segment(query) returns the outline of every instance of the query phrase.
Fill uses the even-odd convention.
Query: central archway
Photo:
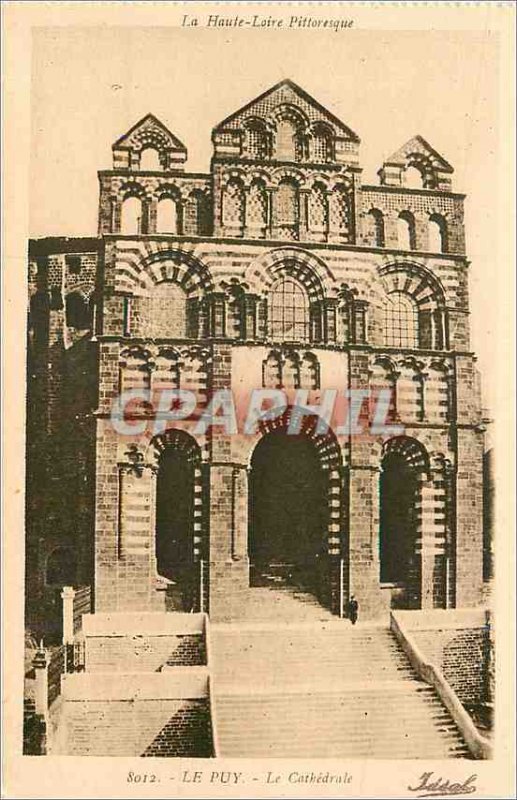
[[[318,559],[326,547],[328,522],[327,475],[321,467],[317,451],[312,441],[303,435],[291,436],[282,431],[274,431],[263,437],[255,449],[252,460],[251,479],[251,522],[249,530],[249,549],[252,585],[260,585],[272,579],[294,582],[302,588],[317,592],[316,564]]]
[[[249,504],[248,549],[250,560],[250,587],[265,587],[290,588],[298,596],[299,591],[310,594],[321,604],[336,613],[336,600],[333,589],[335,568],[341,554],[342,540],[342,498],[341,455],[339,445],[331,430],[319,434],[315,418],[303,416],[296,433],[289,433],[291,423],[295,423],[300,409],[290,408],[280,417],[260,423],[262,437],[256,446],[251,458]]]

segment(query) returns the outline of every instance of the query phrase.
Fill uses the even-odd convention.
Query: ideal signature
[[[416,786],[407,786],[408,790],[419,794],[415,795],[420,798],[447,795],[457,795],[470,794],[476,791],[475,781],[477,780],[477,774],[470,775],[463,783],[453,782],[442,777],[434,778],[434,772],[424,772],[419,778],[420,784]]]

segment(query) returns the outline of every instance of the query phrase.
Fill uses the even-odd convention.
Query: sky
[[[376,174],[385,159],[416,133],[421,135],[454,166],[453,190],[466,193],[467,254],[472,263],[470,275],[473,347],[478,353],[482,372],[489,372],[495,340],[493,317],[486,313],[486,297],[499,275],[493,260],[497,210],[494,200],[498,150],[498,45],[496,35],[490,32],[404,31],[274,31],[187,29],[167,27],[65,27],[34,29],[32,56],[30,236],[87,236],[97,233],[98,169],[111,168],[111,144],[149,111],[157,115],[188,148],[187,171],[208,171],[211,152],[211,129],[228,115],[283,78],[291,78],[360,136],[363,183],[378,183]],[[491,405],[490,380],[484,380],[485,403]]]

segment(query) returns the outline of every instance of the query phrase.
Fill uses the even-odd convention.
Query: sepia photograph
[[[394,763],[404,772],[393,796],[492,796],[480,762],[496,762],[506,712],[499,686],[499,649],[511,646],[496,602],[513,553],[513,520],[501,525],[497,465],[507,457],[497,435],[502,327],[514,302],[508,290],[506,312],[489,298],[505,300],[505,273],[495,274],[501,214],[500,163],[509,153],[501,143],[501,37],[482,25],[475,9],[463,8],[457,28],[419,24],[416,13],[386,29],[359,27],[357,4],[113,4],[133,14],[120,23],[49,20],[29,30],[25,264],[16,264],[21,339],[9,336],[23,380],[23,435],[17,445],[23,466],[23,517],[9,533],[22,542],[23,659],[10,665],[20,686],[16,750],[38,770],[105,760],[101,796],[180,796],[196,789],[205,796],[264,796],[363,796],[357,764]],[[503,3],[496,21],[511,30],[515,17]],[[46,798],[48,787],[4,796]],[[110,765],[124,759],[117,784],[109,784]]]

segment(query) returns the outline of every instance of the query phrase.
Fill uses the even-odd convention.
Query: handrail
[[[426,661],[420,650],[410,635],[403,627],[392,611],[390,615],[390,627],[415,671],[419,677],[435,689],[440,699],[451,715],[465,741],[472,756],[477,759],[491,759],[493,755],[493,748],[491,742],[480,734],[455,692],[445,678],[441,670],[431,662]]]
[[[199,559],[199,612],[204,613],[204,604],[205,585],[204,587],[205,579],[205,564],[203,559]]]
[[[206,653],[206,657],[208,673],[208,692],[209,708],[211,725],[212,741],[213,757],[219,757],[219,741],[216,714],[215,701],[214,682],[212,670],[212,651],[210,625],[208,614],[204,613],[204,626]]]
[[[339,616],[342,620],[344,617],[344,608],[345,604],[344,597],[344,559],[340,557],[339,568]]]

